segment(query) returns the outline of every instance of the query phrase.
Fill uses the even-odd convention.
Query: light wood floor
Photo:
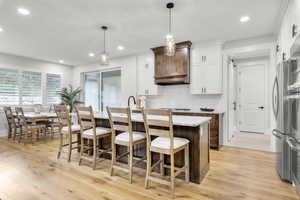
[[[89,166],[78,166],[78,159],[77,152],[72,159],[72,163],[68,163],[64,154],[60,160],[56,160],[57,147],[58,145],[57,140],[53,141],[43,141],[33,145],[26,145],[14,143],[5,139],[0,139],[0,200],[34,200],[38,199],[45,200],[70,200],[119,200],[154,200],[171,199],[168,188],[164,186],[152,183],[149,190],[144,189],[144,181],[145,171],[136,169],[134,173],[133,184],[129,184],[126,175],[121,173],[120,176],[109,177],[109,161],[105,161],[99,165],[99,169],[93,171]],[[290,185],[280,181],[274,169],[274,153],[229,147],[225,147],[220,151],[211,151],[211,168],[208,175],[201,185],[191,184],[186,184],[182,181],[177,181],[176,190],[176,199],[219,200],[294,200],[298,199],[294,188]]]

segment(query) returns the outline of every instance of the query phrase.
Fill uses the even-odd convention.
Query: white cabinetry
[[[154,81],[154,54],[151,52],[149,53],[137,56],[137,73],[138,77],[137,82],[138,95],[157,95],[157,86]]]
[[[192,48],[191,53],[191,81],[190,90],[191,94],[222,94],[222,75],[223,71],[222,69],[221,48],[221,44],[208,44],[210,45],[200,46],[201,45]]]
[[[290,0],[289,3],[288,7],[284,16],[283,19],[280,29],[278,39],[278,43],[280,51],[281,52],[277,52],[277,62],[281,62],[283,59],[285,60],[289,59],[292,55],[290,55],[291,49],[294,43],[296,38],[299,36],[300,20],[300,1],[298,0]]]

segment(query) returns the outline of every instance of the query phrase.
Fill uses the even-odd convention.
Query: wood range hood
[[[166,85],[185,84],[189,84],[190,82],[190,48],[192,44],[190,41],[185,41],[183,42],[177,43],[176,46],[175,56],[169,56],[165,55],[165,48],[164,46],[153,48],[151,49],[154,53],[155,59],[155,84],[160,85]]]

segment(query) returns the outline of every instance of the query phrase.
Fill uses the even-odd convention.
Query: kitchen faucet
[[[131,97],[133,99],[134,103],[135,106],[136,104],[136,100],[134,96],[129,96],[128,99],[128,107],[130,107],[130,103]]]

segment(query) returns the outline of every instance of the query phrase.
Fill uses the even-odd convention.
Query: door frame
[[[263,134],[265,134],[268,132],[269,116],[270,106],[272,105],[269,105],[269,87],[268,88],[269,77],[268,70],[269,64],[267,56],[266,58],[257,58],[257,60],[241,62],[237,62],[235,63],[237,67],[237,72],[243,67],[250,67],[256,65],[263,65],[264,67],[264,75],[265,73],[264,82],[265,92],[264,103],[265,107],[264,118],[265,123],[264,124],[264,130]],[[237,130],[240,131],[240,126],[238,122],[241,115],[240,110],[238,105],[237,108],[236,117],[237,117],[236,126]],[[237,74],[237,83],[235,87],[236,91],[239,91],[238,90],[238,87],[240,83],[239,74]],[[239,93],[237,92],[236,100],[237,104],[241,104],[240,103]]]

